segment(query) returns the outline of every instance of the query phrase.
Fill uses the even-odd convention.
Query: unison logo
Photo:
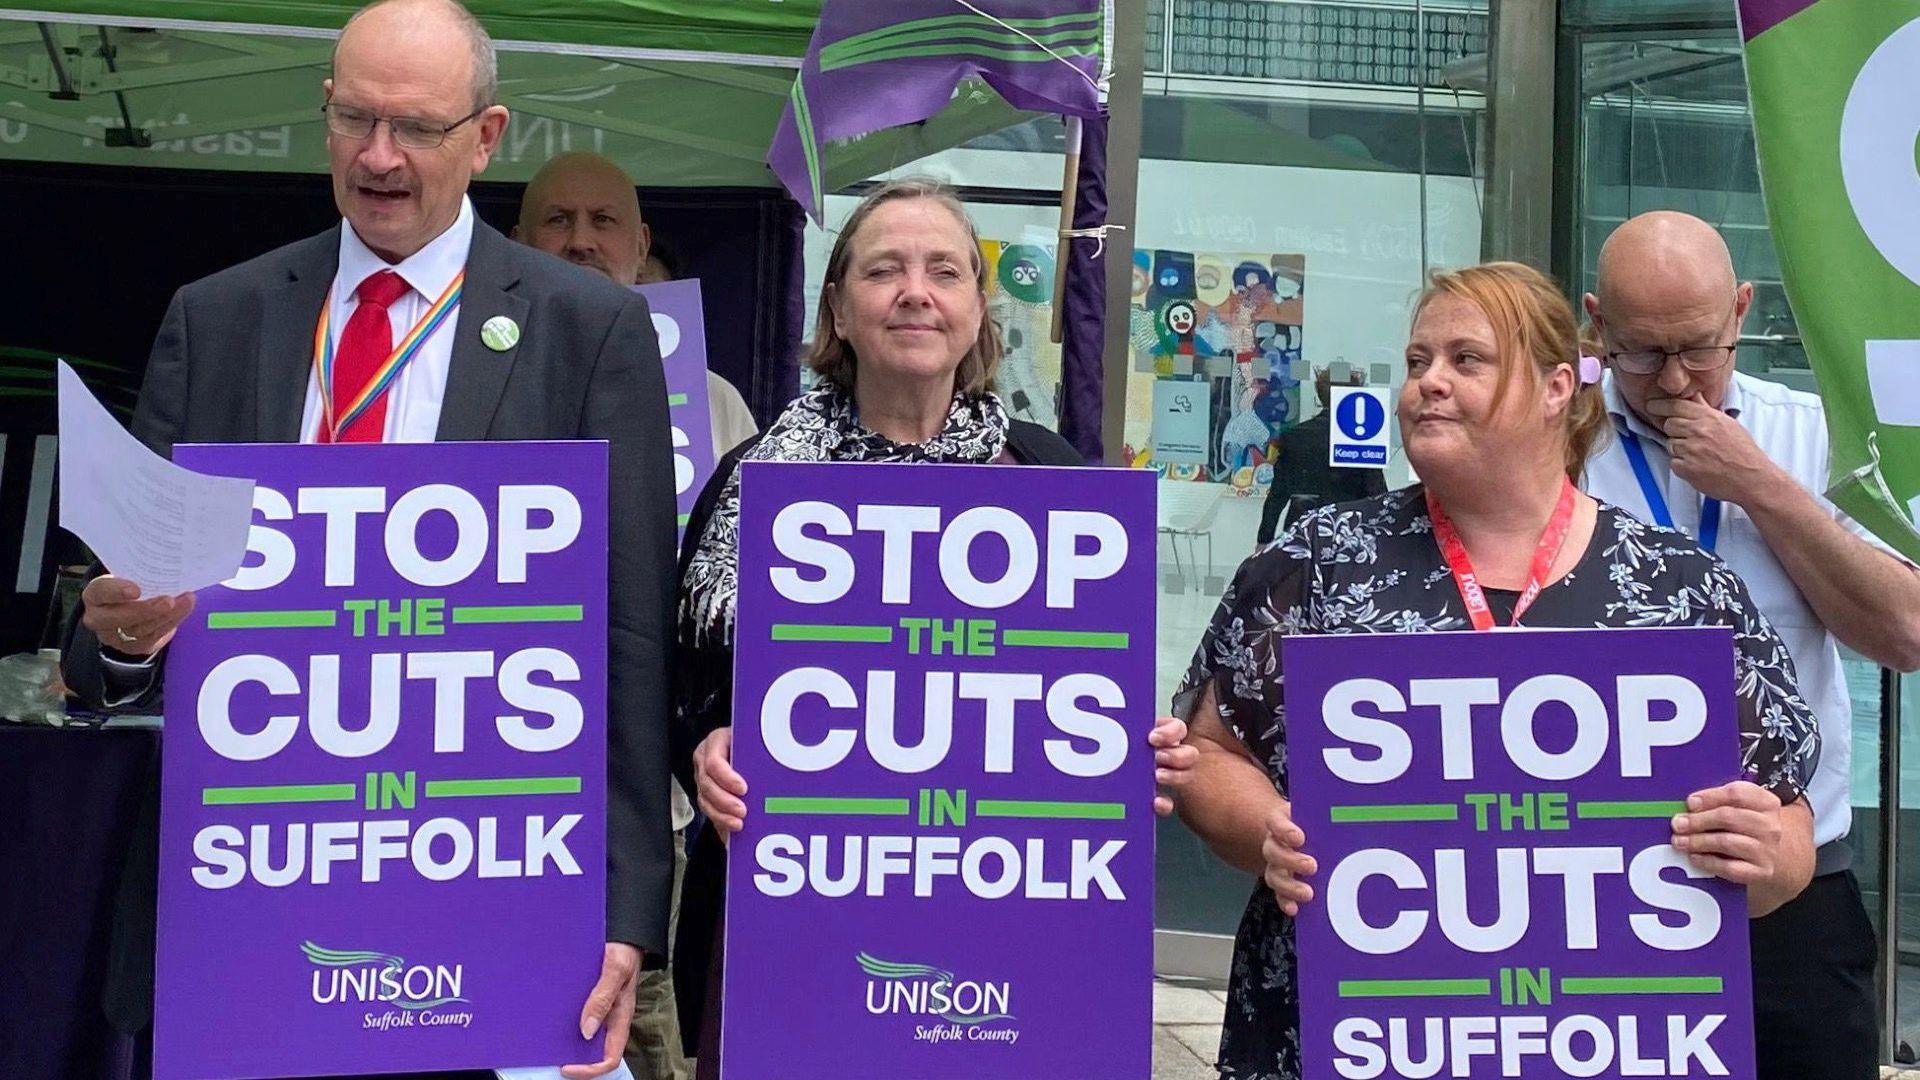
[[[378,1002],[410,1011],[468,1000],[462,996],[463,965],[408,965],[401,957],[377,952],[332,950],[304,941],[300,950],[316,968],[312,973],[312,1000],[319,1004],[334,1003]]]
[[[926,1015],[952,1023],[968,1025],[1015,1019],[1008,1011],[1011,991],[1009,982],[960,981],[952,972],[926,965],[883,961],[863,952],[857,955],[857,963],[868,976],[866,987],[866,1008],[873,1015]]]

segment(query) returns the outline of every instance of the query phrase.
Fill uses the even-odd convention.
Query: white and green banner
[[[1920,4],[1920,0],[1740,0],[1740,13],[1764,193],[1787,289],[1824,402],[1831,439],[1830,499],[1915,562],[1920,557],[1920,322]]]

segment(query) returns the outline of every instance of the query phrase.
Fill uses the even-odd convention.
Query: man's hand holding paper
[[[151,656],[167,645],[180,625],[194,608],[195,598],[192,591],[173,596],[144,596],[139,586],[131,580],[104,574],[90,581],[82,593],[83,611],[82,622],[108,648],[120,653],[143,657]]]

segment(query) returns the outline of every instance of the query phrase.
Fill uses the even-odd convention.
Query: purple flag
[[[599,1055],[579,1034],[579,1007],[599,974],[605,927],[605,845],[607,449],[603,442],[405,445],[179,445],[173,459],[190,469],[257,479],[248,561],[232,580],[204,591],[167,657],[153,1069],[158,1080],[372,1073],[580,1062]]]
[[[946,465],[747,463],[742,468],[734,761],[751,786],[747,828],[730,842],[722,1065],[725,1078],[804,1080],[1144,1080],[1150,1070],[1153,877],[1153,653],[1154,493],[1151,472]]]
[[[683,534],[692,509],[716,466],[707,378],[707,351],[700,281],[691,279],[631,286],[647,298],[659,342],[667,391],[674,457],[678,528]]]
[[[1750,40],[1813,5],[1817,0],[1739,0],[1738,11],[1743,40]]]
[[[1017,109],[1093,118],[1101,115],[1100,77],[1106,29],[1103,0],[826,0],[766,161],[815,222],[821,221],[824,202],[822,161],[826,144],[928,119],[947,106],[961,80],[979,78]]]
[[[1746,890],[1694,867],[1670,843],[1672,819],[1690,793],[1740,778],[1731,632],[1722,627],[1289,638],[1284,644],[1292,807],[1319,868],[1297,924],[1303,1080],[1404,1076],[1507,1077],[1755,1076]]]

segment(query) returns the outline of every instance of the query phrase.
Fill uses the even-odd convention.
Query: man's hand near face
[[[1792,478],[1762,452],[1748,432],[1734,418],[1696,398],[1651,397],[1644,406],[1648,419],[1661,428],[1668,441],[1672,471],[1705,496],[1747,507],[1773,487],[1794,483]]]

